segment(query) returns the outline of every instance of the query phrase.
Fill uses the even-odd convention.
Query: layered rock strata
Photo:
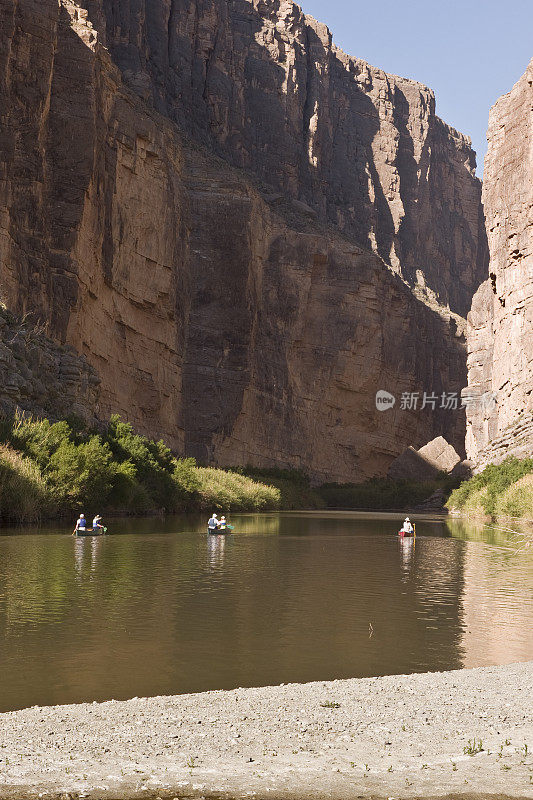
[[[289,0],[139,0],[133,7],[129,0],[84,0],[88,12],[129,86],[160,112],[235,165],[253,172],[272,189],[305,204],[322,220],[332,224],[362,246],[373,250],[413,285],[464,316],[470,308],[471,297],[486,275],[486,239],[480,202],[481,184],[475,177],[475,157],[468,139],[436,117],[434,92],[417,82],[391,75],[343,52],[333,43],[330,31]]]
[[[533,60],[526,71],[510,92],[499,99],[490,112],[488,135],[489,146],[485,162],[483,195],[490,252],[489,277],[476,293],[468,319],[468,387],[464,393],[468,403],[467,414],[468,426],[466,443],[469,456],[480,468],[493,461],[499,462],[509,454],[524,456],[533,454]]]
[[[145,434],[164,437],[175,450],[218,465],[251,463],[305,468],[318,480],[356,480],[381,473],[406,445],[420,446],[441,433],[461,452],[465,425],[461,412],[428,405],[424,410],[401,408],[400,395],[455,393],[466,381],[460,317],[424,301],[431,292],[420,285],[420,297],[409,287],[409,268],[392,267],[354,240],[364,239],[349,224],[327,225],[334,198],[319,204],[296,169],[291,190],[288,161],[281,168],[289,183],[270,175],[283,192],[274,191],[256,178],[270,169],[257,155],[242,162],[256,173],[239,171],[201,145],[185,139],[173,120],[180,112],[192,131],[201,124],[192,114],[200,74],[195,66],[190,101],[176,87],[175,104],[167,84],[176,78],[163,59],[186,49],[186,36],[160,54],[164,92],[155,103],[155,82],[146,71],[145,94],[159,110],[147,104],[138,75],[125,67],[133,52],[131,26],[143,18],[121,4],[89,3],[87,9],[67,0],[3,0],[0,9],[0,118],[2,134],[0,161],[0,291],[8,306],[42,321],[51,337],[75,346],[101,377],[99,414],[120,413]],[[449,224],[448,235],[468,248],[468,267],[452,267],[449,252],[441,263],[445,283],[460,293],[460,307],[474,283],[480,251],[473,223],[478,186],[471,173],[472,154],[465,140],[431,117],[431,101],[415,125],[423,86],[407,82],[414,95],[405,119],[413,129],[442,131],[439,160],[413,170],[429,199],[438,189],[426,176],[446,172],[455,211],[434,196]],[[248,66],[242,95],[251,99],[259,76],[271,83],[281,72],[265,63],[253,65],[257,41],[248,17],[258,13],[258,5],[227,3],[233,15],[223,16],[218,40],[229,23],[237,43],[248,37],[248,55],[234,55]],[[271,153],[260,137],[279,128],[275,117],[266,113],[261,126],[258,116],[247,117],[231,141],[256,129],[257,152]],[[277,4],[262,5],[266,26],[288,36],[298,21],[296,7],[284,4],[289,16],[270,17]],[[371,138],[378,152],[379,129],[392,130],[370,106],[347,60],[342,67],[377,127]],[[199,16],[189,36],[191,49],[210,41],[214,15]],[[365,137],[365,117],[352,109],[335,137]],[[420,201],[419,234],[429,242],[430,209],[415,191],[412,208]],[[377,411],[374,397],[379,388],[393,392],[399,400],[393,409]],[[346,204],[354,204],[353,220],[377,212],[346,192]],[[220,64],[211,55],[208,86],[224,85]],[[173,1],[172,31],[189,19],[187,8]],[[150,25],[167,20],[168,2],[153,4]],[[342,115],[348,101],[332,89],[331,114]],[[290,91],[284,100],[287,116],[302,112]],[[382,112],[395,116],[390,94],[383,94]],[[456,269],[470,277],[465,284],[447,278]],[[370,153],[366,145],[358,151],[364,174]],[[387,156],[391,172],[400,164],[394,147]],[[143,68],[156,71],[158,60],[152,51]],[[369,72],[369,93],[378,87],[377,73]],[[258,94],[257,110],[266,103],[267,90]],[[144,60],[145,43],[137,41],[138,59]],[[340,168],[328,167],[333,187]],[[209,121],[203,139],[214,141]],[[309,69],[310,83],[320,74]]]

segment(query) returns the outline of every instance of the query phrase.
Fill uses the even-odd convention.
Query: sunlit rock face
[[[479,184],[472,174],[473,156],[467,141],[435,118],[432,94],[418,84],[393,78],[335,50],[326,31],[291,4],[151,2],[150,9],[127,3],[6,0],[0,10],[0,109],[2,132],[0,159],[0,293],[8,307],[40,321],[55,340],[72,344],[99,376],[98,415],[119,412],[141,432],[164,439],[178,451],[221,466],[246,463],[305,468],[317,480],[357,480],[385,472],[392,459],[410,445],[418,447],[441,434],[463,455],[464,413],[440,405],[441,395],[456,392],[467,382],[461,317],[437,305],[437,297],[460,311],[476,283],[483,246],[477,226]],[[396,395],[395,407],[380,412],[374,399],[380,389]],[[419,396],[418,407],[402,408],[401,393]],[[438,399],[421,410],[423,392]]]
[[[129,0],[87,0],[90,16],[105,32],[105,41],[129,86],[177,124],[212,147],[233,164],[251,171],[271,188],[309,205],[318,215],[363,246],[372,249],[415,286],[465,317],[473,294],[486,275],[486,240],[480,204],[481,182],[474,177],[475,159],[470,140],[436,117],[434,93],[420,83],[390,75],[336,48],[328,28],[302,12],[301,8],[288,0],[138,0],[134,9]]]
[[[476,293],[468,319],[468,388],[464,394],[468,399],[467,452],[480,468],[491,461],[500,461],[509,454],[525,457],[533,453],[533,109],[533,60],[524,74],[509,93],[500,98],[490,112],[488,135],[489,146],[485,162],[483,194],[490,254],[489,277]]]

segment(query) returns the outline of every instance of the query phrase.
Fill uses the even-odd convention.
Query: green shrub
[[[13,421],[9,441],[15,449],[19,450],[36,462],[41,469],[45,469],[49,463],[50,459],[63,442],[71,441],[71,430],[67,422],[63,421],[51,424],[47,419],[37,420],[19,414]]]
[[[169,448],[161,441],[156,442],[134,433],[132,426],[128,423],[122,421],[118,415],[113,415],[110,420],[106,433],[105,438],[117,462],[128,460],[134,465],[138,482],[143,486],[146,493],[151,499],[152,507],[170,511],[178,509],[179,501],[176,483],[173,477],[176,462]]]
[[[196,462],[194,458],[175,459],[172,474],[176,489],[176,500],[181,510],[187,510],[192,509],[198,505],[201,485],[201,481],[197,471]]]
[[[110,448],[99,436],[91,436],[87,442],[76,444],[68,439],[64,439],[52,455],[44,472],[44,476],[52,491],[59,505],[72,508],[81,504],[96,504],[105,508],[113,488],[118,466],[113,460]]]

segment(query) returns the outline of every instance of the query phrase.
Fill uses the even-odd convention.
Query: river
[[[533,546],[525,549],[523,539],[505,531],[455,520],[417,519],[417,540],[396,537],[401,515],[338,512],[296,512],[232,516],[235,535],[207,537],[204,517],[192,516],[108,521],[110,535],[98,538],[72,538],[69,528],[0,528],[0,711],[44,705],[328,679],[432,671],[533,659]]]

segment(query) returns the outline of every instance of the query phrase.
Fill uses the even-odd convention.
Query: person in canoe
[[[105,527],[101,523],[102,518],[100,515],[96,515],[93,520],[93,532],[95,533],[102,534],[106,531]]]
[[[208,533],[213,533],[220,528],[220,523],[215,512],[214,512],[208,522]]]
[[[82,532],[86,532],[87,526],[87,524],[84,513],[81,513],[80,516],[76,522],[75,528],[73,534],[73,535],[77,534],[78,531]]]
[[[413,527],[408,517],[406,517],[404,521],[403,525],[399,532],[401,536],[412,536],[414,531]]]

